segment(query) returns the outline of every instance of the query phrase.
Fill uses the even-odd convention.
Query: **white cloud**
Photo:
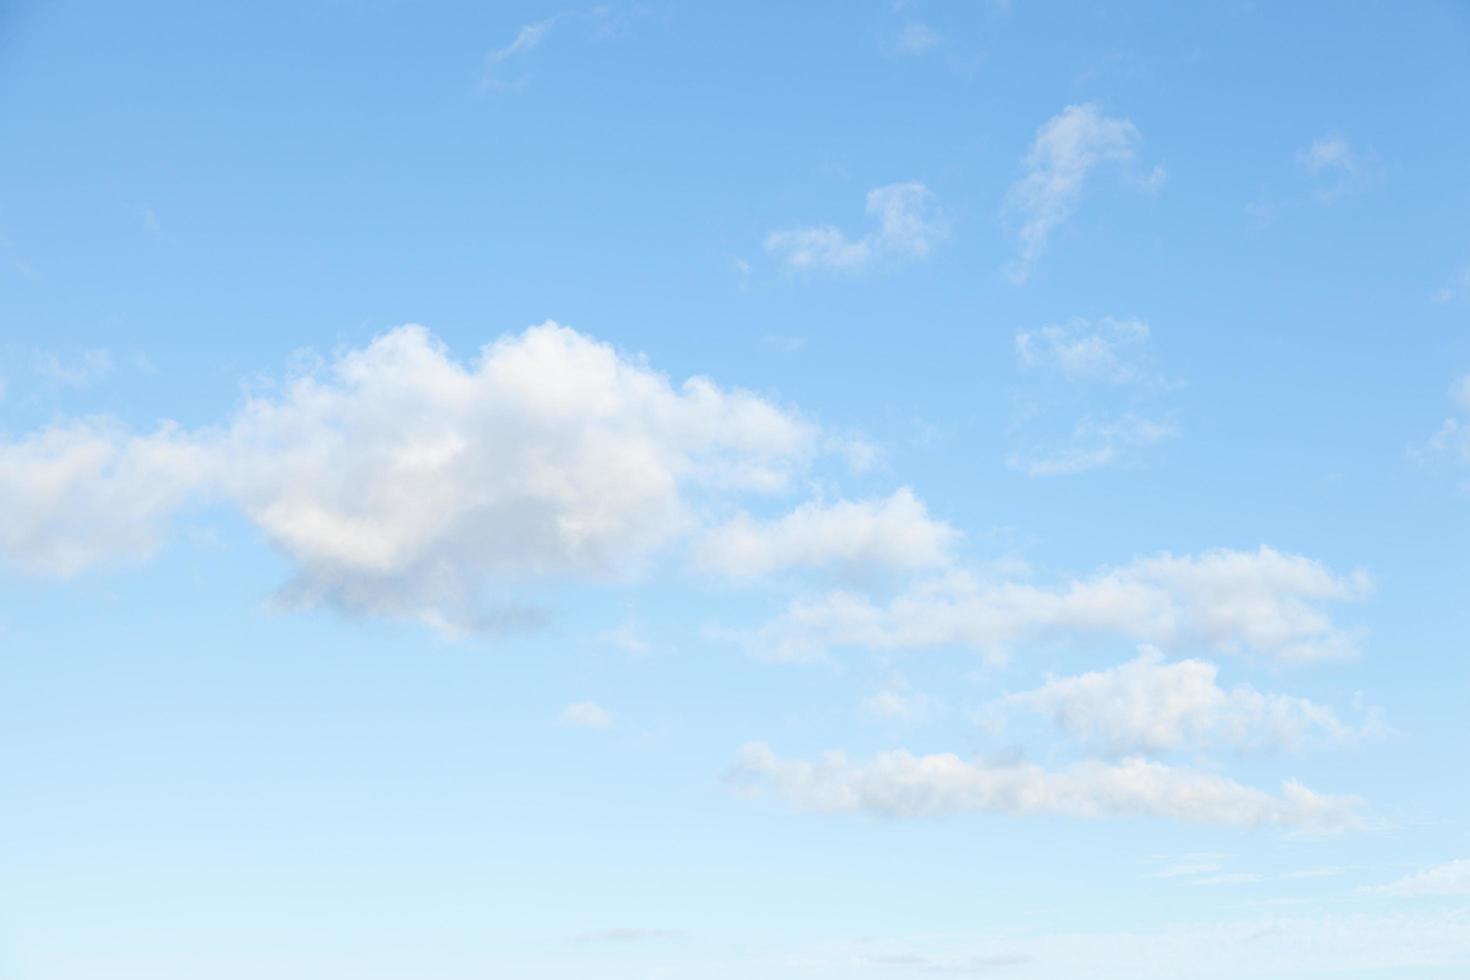
[[[1184,921],[1157,928],[1125,925],[1114,931],[1055,932],[1037,928],[1007,929],[977,928],[949,934],[930,932],[906,940],[864,941],[810,950],[801,957],[806,977],[854,976],[880,958],[892,964],[916,963],[916,972],[978,974],[974,963],[1011,961],[1030,965],[1012,972],[1029,980],[1244,980],[1250,978],[1451,976],[1470,963],[1470,908],[1442,908],[1409,914],[1371,914],[1341,911],[1290,914],[1279,912],[1200,923]]]
[[[1190,855],[1189,856],[1150,875],[1150,877],[1159,878],[1193,877],[1199,875],[1217,873],[1223,871],[1224,865],[1220,863],[1221,855],[1214,854]]]
[[[1031,477],[1067,476],[1101,468],[1116,462],[1125,451],[1147,447],[1176,436],[1179,430],[1171,423],[1155,421],[1129,413],[1115,419],[1105,420],[1085,417],[1077,422],[1072,431],[1070,444],[1057,448],[1013,454],[1006,459],[1007,466]]]
[[[611,729],[615,722],[611,713],[594,703],[589,701],[568,704],[556,717],[556,723],[564,727],[603,730]]]
[[[968,573],[953,572],[916,583],[883,604],[849,591],[793,601],[779,618],[744,638],[758,656],[779,660],[812,659],[836,648],[902,649],[959,646],[974,649],[991,658],[1003,658],[1012,644],[1025,640],[1110,633],[1174,650],[1188,645],[1288,662],[1318,660],[1355,653],[1356,637],[1335,625],[1321,605],[1364,598],[1371,586],[1364,572],[1343,577],[1311,559],[1262,547],[1256,551],[1216,550],[1193,556],[1156,555],[1051,587],[1004,579],[982,579]]]
[[[1008,272],[1015,283],[1023,282],[1044,251],[1050,234],[1075,213],[1088,175],[1098,166],[1109,163],[1130,164],[1136,157],[1141,135],[1129,119],[1104,115],[1094,104],[1071,105],[1041,126],[1026,157],[1023,174],[1009,190],[1006,206],[1020,218],[1020,255]],[[1160,170],[1147,180],[1156,185],[1163,178]]]
[[[1448,303],[1458,297],[1470,295],[1470,267],[1466,267],[1442,287],[1431,294],[1430,298],[1432,302],[1440,304]]]
[[[1329,171],[1339,171],[1354,172],[1358,166],[1356,158],[1347,140],[1341,136],[1336,134],[1317,138],[1304,150],[1299,153],[1299,161],[1309,173],[1318,174]]]
[[[698,376],[676,386],[641,362],[569,329],[549,323],[489,344],[468,364],[457,361],[423,327],[400,327],[268,392],[254,394],[224,426],[187,433],[172,428],[144,438],[111,424],[79,423],[0,443],[0,556],[26,567],[70,573],[114,554],[146,554],[172,508],[194,493],[234,502],[294,564],[296,576],[281,594],[288,602],[425,621],[450,630],[497,629],[533,621],[535,613],[494,598],[499,590],[554,576],[622,577],[636,571],[643,558],[695,526],[689,495],[783,490],[793,472],[819,450],[817,430],[802,419],[748,392],[726,390]]]
[[[514,56],[526,53],[540,46],[556,23],[559,17],[552,17],[540,21],[526,24],[520,28],[511,42],[489,53],[486,58],[493,63],[502,62]]]
[[[952,753],[918,756],[902,750],[880,753],[868,764],[854,765],[840,752],[827,753],[817,763],[780,758],[763,742],[744,745],[729,775],[734,786],[751,794],[772,794],[796,809],[821,812],[858,812],[893,818],[910,818],[972,812],[1088,818],[1141,816],[1244,828],[1272,826],[1311,831],[1336,831],[1358,827],[1362,802],[1354,797],[1320,795],[1293,781],[1286,782],[1279,797],[1215,775],[1134,758],[1113,765],[1089,760],[1061,770],[1049,770],[1030,762],[995,764],[965,761]]]
[[[832,503],[806,502],[780,519],[761,521],[743,514],[705,532],[695,549],[696,561],[703,567],[735,578],[754,578],[793,568],[836,568],[851,571],[891,568],[908,570],[939,567],[948,564],[950,549],[961,533],[948,524],[930,517],[924,504],[906,487],[886,498]]]
[[[1119,384],[1139,381],[1142,375],[1142,361],[1150,334],[1149,326],[1141,320],[1104,317],[1094,322],[1077,317],[1062,325],[1049,325],[1036,330],[1017,332],[1015,340],[1018,357],[1023,366],[1055,370],[1069,380],[1096,380]]]
[[[510,41],[485,55],[481,77],[481,90],[505,90],[522,87],[527,79],[524,74],[508,79],[504,74],[512,65],[524,61],[530,53],[542,47],[554,32],[559,33],[566,27],[579,27],[593,38],[609,38],[622,34],[630,22],[648,16],[647,8],[636,7],[619,10],[603,5],[577,10],[565,10],[538,21],[527,23],[520,27]]]
[[[1447,455],[1463,463],[1470,463],[1470,373],[1454,381],[1449,392],[1451,402],[1459,414],[1447,417],[1428,442],[1428,453],[1434,455]]]
[[[764,247],[794,269],[826,269],[850,272],[860,271],[883,259],[924,259],[947,232],[935,196],[920,182],[903,182],[880,187],[867,192],[866,213],[878,226],[877,230],[855,239],[831,225],[805,227],[771,232]]]
[[[898,33],[895,48],[898,53],[905,55],[921,55],[939,45],[943,40],[942,35],[929,25],[920,21],[907,21]]]
[[[1221,748],[1240,750],[1274,750],[1292,748],[1309,741],[1340,742],[1359,734],[1330,709],[1299,697],[1263,693],[1243,683],[1227,690],[1217,683],[1218,667],[1198,659],[1167,663],[1158,651],[1149,649],[1131,661],[1105,670],[1051,679],[1038,689],[1008,696],[996,706],[999,710],[1022,708],[1038,713],[1075,740],[1117,753],[1130,754]]]
[[[917,724],[926,721],[937,706],[935,700],[926,694],[910,690],[908,683],[900,676],[892,676],[881,690],[864,699],[862,705],[865,715],[883,721]]]
[[[1373,893],[1408,897],[1435,895],[1470,895],[1470,860],[1461,859],[1449,862],[1385,885],[1367,889]]]
[[[1337,133],[1317,138],[1297,155],[1298,165],[1318,182],[1312,195],[1322,204],[1363,188],[1368,178],[1368,166],[1345,138]]]
[[[66,577],[94,564],[116,560],[139,560],[152,554],[164,535],[171,515],[209,478],[213,468],[212,455],[176,426],[166,425],[150,435],[136,435],[105,419],[84,419],[48,427],[13,441],[0,438],[0,557],[26,572]]]
[[[33,353],[31,364],[32,371],[42,378],[57,384],[75,388],[86,388],[113,372],[114,364],[109,350],[99,348],[85,351],[72,358],[64,358],[53,352],[37,350]]]

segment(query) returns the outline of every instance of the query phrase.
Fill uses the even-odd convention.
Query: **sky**
[[[1470,656],[1470,5],[1058,3],[1021,0],[568,6],[335,0],[122,4],[17,1],[0,16],[0,980],[482,980],[900,980],[908,977],[1444,979],[1470,974]]]

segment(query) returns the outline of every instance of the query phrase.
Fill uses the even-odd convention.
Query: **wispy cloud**
[[[113,372],[114,362],[111,354],[106,348],[95,348],[70,356],[62,355],[53,351],[37,350],[32,353],[31,369],[38,376],[50,382],[71,388],[87,388]]]
[[[585,701],[569,704],[559,712],[555,719],[558,724],[564,727],[603,730],[612,728],[615,722],[611,713],[593,702]]]
[[[1313,197],[1320,203],[1328,203],[1365,188],[1371,172],[1367,161],[1341,134],[1329,134],[1316,139],[1297,153],[1297,163],[1305,173],[1314,179]]]
[[[582,32],[595,38],[609,38],[621,34],[630,21],[643,17],[645,12],[641,7],[621,10],[606,6],[595,6],[589,8],[563,11],[521,26],[509,41],[487,53],[483,59],[480,81],[482,91],[503,91],[522,88],[530,79],[526,71],[515,69],[533,52],[543,47],[553,34],[580,27]]]
[[[1041,126],[1023,163],[1023,173],[1008,191],[1005,208],[1019,219],[1020,253],[1008,270],[1008,277],[1016,284],[1026,281],[1043,252],[1053,231],[1073,216],[1079,204],[1088,176],[1096,169],[1109,163],[1125,167],[1135,162],[1142,139],[1137,127],[1126,117],[1106,115],[1094,104],[1071,105]],[[1156,168],[1138,183],[1155,190],[1165,178],[1162,168]]]
[[[1007,466],[1032,477],[1049,477],[1073,475],[1105,467],[1117,461],[1125,451],[1147,447],[1176,436],[1179,430],[1171,422],[1152,420],[1129,413],[1112,419],[1083,418],[1074,425],[1069,444],[1061,447],[1013,454],[1007,458]]]
[[[1178,435],[1178,428],[1159,403],[1159,396],[1174,386],[1154,371],[1150,351],[1151,328],[1142,319],[1104,317],[1094,320],[1081,318],[1016,333],[1015,344],[1018,362],[1034,383],[1051,379],[1066,382],[1063,387],[1029,384],[1028,404],[1033,406],[1024,416],[1019,427],[1029,435],[1030,447],[1010,453],[1006,465],[1033,478],[1073,475],[1111,465],[1132,451],[1148,447]],[[1029,434],[1056,418],[1065,407],[1082,412],[1065,436],[1037,437]]]
[[[1216,775],[1134,758],[1115,764],[1083,762],[1064,769],[1047,769],[1029,762],[995,763],[965,761],[954,754],[917,755],[901,750],[880,753],[867,763],[851,763],[843,752],[828,752],[815,762],[783,759],[761,742],[744,746],[727,777],[736,790],[756,795],[770,794],[799,810],[858,813],[895,818],[928,817],[959,813],[989,813],[1087,818],[1145,816],[1194,823],[1253,828],[1270,826],[1321,832],[1353,829],[1361,825],[1362,801],[1354,797],[1322,795],[1290,780],[1278,796]]]
[[[946,235],[947,227],[934,194],[921,183],[911,181],[879,187],[867,192],[866,213],[877,228],[859,237],[853,237],[833,225],[807,226],[771,232],[765,242],[765,248],[793,270],[823,269],[844,272],[864,271],[884,259],[924,259]]]
[[[1363,890],[1368,893],[1406,897],[1456,895],[1470,895],[1470,859],[1461,859],[1442,864],[1384,885],[1370,887]]]

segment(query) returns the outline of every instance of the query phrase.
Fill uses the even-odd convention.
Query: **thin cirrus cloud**
[[[1219,685],[1217,665],[1194,659],[1168,663],[1157,650],[1147,649],[1135,659],[1108,669],[1050,679],[1037,689],[1008,695],[990,710],[999,716],[1018,710],[1035,713],[1074,740],[1115,754],[1162,753],[1189,750],[1277,751],[1312,744],[1341,743],[1367,733],[1344,722],[1332,709],[1299,697],[1263,692],[1243,683],[1227,689]]]
[[[1009,189],[1004,208],[1018,219],[1019,254],[1006,273],[1015,284],[1025,283],[1044,251],[1053,232],[1075,214],[1090,174],[1101,166],[1113,164],[1125,167],[1136,161],[1142,138],[1136,126],[1128,118],[1108,115],[1091,103],[1069,106],[1041,126],[1023,162],[1023,173]],[[1157,167],[1139,183],[1147,189],[1157,188],[1164,180],[1164,171]]]
[[[1417,455],[1448,457],[1457,462],[1470,464],[1470,374],[1466,374],[1455,381],[1450,387],[1449,394],[1453,410],[1427,442],[1427,453],[1418,451]]]
[[[1030,330],[1017,331],[1015,345],[1020,363],[1027,368],[1053,370],[1070,381],[1098,380],[1114,384],[1125,384],[1141,380],[1144,376],[1147,347],[1151,332],[1148,323],[1136,318],[1102,317],[1095,321],[1079,318]]]
[[[904,486],[886,498],[855,501],[807,502],[776,520],[758,520],[744,514],[705,531],[695,547],[695,561],[704,568],[729,577],[749,579],[797,568],[837,568],[854,572],[881,569],[916,570],[946,566],[960,532],[947,523],[933,518],[911,489]]]
[[[946,225],[934,194],[920,182],[902,182],[869,190],[866,199],[866,213],[877,228],[857,238],[832,225],[805,226],[772,232],[766,238],[765,249],[793,270],[824,270],[853,273],[867,270],[886,260],[915,260],[925,258],[947,234]]]
[[[1363,599],[1372,589],[1365,572],[1343,576],[1313,560],[1263,547],[1255,551],[1219,550],[1193,555],[1158,554],[1050,586],[1023,580],[981,577],[959,569],[915,581],[887,600],[843,590],[793,600],[777,618],[739,637],[756,656],[777,661],[812,661],[843,647],[894,650],[957,647],[974,650],[991,661],[1004,660],[1017,642],[1089,636],[1118,636],[1172,650],[1188,645],[1280,663],[1307,662],[1351,656],[1357,651],[1358,635],[1334,623],[1324,606]]]
[[[1325,204],[1362,189],[1368,181],[1371,172],[1368,164],[1343,135],[1334,133],[1317,138],[1297,154],[1297,164],[1314,180],[1313,197],[1320,203]]]
[[[170,424],[143,435],[108,420],[74,419],[0,443],[0,558],[26,571],[64,576],[112,559],[144,559],[161,543],[172,515],[192,500],[223,500],[239,508],[294,565],[295,575],[279,595],[287,604],[330,607],[357,614],[417,619],[453,632],[534,625],[534,613],[486,600],[496,590],[559,574],[606,580],[627,576],[662,545],[696,528],[691,494],[748,495],[784,491],[795,473],[831,445],[803,418],[749,392],[727,390],[700,376],[676,386],[641,362],[565,327],[549,323],[486,345],[472,363],[459,362],[421,326],[400,327],[328,363],[252,395],[224,424],[190,431]]]
[[[506,91],[525,87],[529,76],[522,70],[517,70],[533,52],[543,47],[552,35],[578,26],[595,37],[610,37],[620,34],[629,22],[647,16],[647,11],[640,7],[618,10],[604,5],[584,9],[561,11],[540,20],[523,24],[509,41],[489,51],[484,57],[480,77],[481,92]]]
[[[1066,816],[1075,818],[1148,817],[1250,829],[1270,826],[1310,832],[1344,831],[1361,827],[1363,802],[1356,797],[1323,795],[1289,780],[1276,795],[1212,774],[1132,757],[1115,764],[1092,760],[1055,770],[1027,762],[991,763],[966,761],[950,753],[918,756],[903,750],[882,752],[865,764],[852,763],[843,752],[829,752],[815,762],[781,758],[765,743],[749,743],[742,748],[726,777],[738,791],[754,796],[768,795],[803,811],[869,814],[889,818],[932,817],[963,813]]]
[[[1369,893],[1403,897],[1464,895],[1470,895],[1470,860],[1462,859],[1448,862],[1386,884],[1365,889]]]
[[[614,727],[615,721],[611,713],[594,702],[583,701],[569,704],[558,713],[555,720],[558,725],[570,728],[599,730],[607,730]]]
[[[1153,420],[1130,413],[1114,418],[1083,417],[1074,424],[1068,444],[1012,453],[1006,459],[1006,466],[1030,477],[1047,477],[1068,476],[1104,468],[1116,462],[1127,452],[1148,447],[1178,435],[1178,428],[1170,422]]]
[[[1019,366],[1033,379],[1057,378],[1070,390],[1061,393],[1054,387],[1037,387],[1039,401],[1026,416],[1026,430],[1056,411],[1054,404],[1073,404],[1083,399],[1089,411],[1076,419],[1066,437],[1032,441],[1034,445],[1008,454],[1006,466],[1032,477],[1069,476],[1112,465],[1127,455],[1179,435],[1174,422],[1156,417],[1159,393],[1170,387],[1152,368],[1149,325],[1141,319],[1104,317],[1093,320],[1075,317],[1065,322],[1016,332],[1015,349]]]

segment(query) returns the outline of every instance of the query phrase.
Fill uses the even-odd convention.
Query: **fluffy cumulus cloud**
[[[1374,893],[1407,897],[1445,895],[1470,895],[1470,860],[1461,859],[1449,862],[1369,890]]]
[[[796,270],[823,269],[850,272],[863,271],[883,259],[924,259],[946,234],[946,226],[935,196],[920,182],[903,182],[876,188],[867,192],[866,213],[877,228],[855,239],[833,225],[808,226],[772,232],[765,241],[766,250],[779,258],[789,267]]]
[[[900,750],[881,753],[865,764],[854,764],[841,752],[828,753],[815,762],[783,759],[764,743],[746,744],[728,775],[733,785],[750,794],[770,794],[797,809],[824,812],[856,812],[898,819],[961,813],[995,813],[1019,815],[1055,815],[1082,818],[1140,816],[1243,828],[1278,827],[1317,832],[1345,830],[1359,825],[1362,802],[1354,797],[1321,795],[1293,781],[1286,782],[1278,796],[1219,776],[1132,757],[1114,765],[1093,760],[1055,771],[1027,762],[993,764],[967,761],[949,753],[919,756]]]
[[[55,425],[10,441],[0,438],[0,557],[25,572],[65,577],[102,561],[143,559],[152,554],[165,534],[171,515],[215,473],[216,454],[174,426],[166,426],[149,435],[134,434],[108,419],[92,418]]]
[[[1104,317],[1094,321],[1076,317],[1068,322],[1018,332],[1015,339],[1018,358],[1024,367],[1053,370],[1069,380],[1099,380],[1116,384],[1135,382],[1142,378],[1142,364],[1150,334],[1149,325],[1140,319]]]
[[[837,568],[849,571],[865,571],[889,568],[904,570],[932,568],[945,565],[959,532],[947,523],[933,519],[911,490],[903,487],[889,497],[862,501],[808,502],[777,520],[756,520],[744,514],[705,532],[696,549],[696,559],[702,566],[733,578],[753,578],[792,568]]]
[[[1072,217],[1078,207],[1087,178],[1096,168],[1108,164],[1128,165],[1136,159],[1142,136],[1129,119],[1105,115],[1095,104],[1070,105],[1040,128],[1023,163],[1023,173],[1009,190],[1005,207],[1019,218],[1020,254],[1008,272],[1015,283],[1025,282],[1054,230]],[[1155,184],[1162,179],[1162,170],[1155,170],[1147,183]]]
[[[817,432],[807,422],[761,398],[696,377],[676,386],[643,363],[567,328],[549,323],[487,345],[470,364],[458,361],[422,327],[402,327],[248,400],[224,426],[189,433],[173,428],[138,437],[114,425],[87,421],[0,443],[0,542],[4,557],[25,567],[68,573],[107,558],[147,553],[172,510],[193,494],[220,498],[236,504],[294,564],[297,574],[281,594],[289,602],[327,605],[360,613],[417,618],[454,630],[515,625],[525,614],[487,600],[487,590],[562,574],[614,579],[635,570],[646,555],[692,527],[690,493],[760,493],[784,488],[794,470],[817,450]]]
[[[1218,685],[1216,665],[1193,659],[1166,664],[1160,652],[1149,649],[1132,661],[1108,669],[1052,679],[1035,690],[1010,695],[995,707],[1003,712],[1022,708],[1039,714],[1074,739],[1117,753],[1129,754],[1217,748],[1263,750],[1290,748],[1308,741],[1339,742],[1357,733],[1331,709],[1298,697],[1264,693],[1244,684],[1227,689]]]
[[[1357,649],[1353,633],[1336,625],[1322,605],[1364,598],[1371,586],[1365,574],[1340,575],[1311,559],[1263,547],[1255,551],[1219,550],[1191,556],[1155,555],[1053,586],[954,572],[919,581],[883,602],[848,590],[793,601],[781,616],[746,638],[757,655],[780,660],[812,659],[838,647],[864,647],[883,650],[959,646],[974,649],[992,658],[1003,658],[1013,644],[1025,640],[1112,634],[1174,650],[1197,644],[1217,651],[1285,662],[1319,660],[1349,655]]]

